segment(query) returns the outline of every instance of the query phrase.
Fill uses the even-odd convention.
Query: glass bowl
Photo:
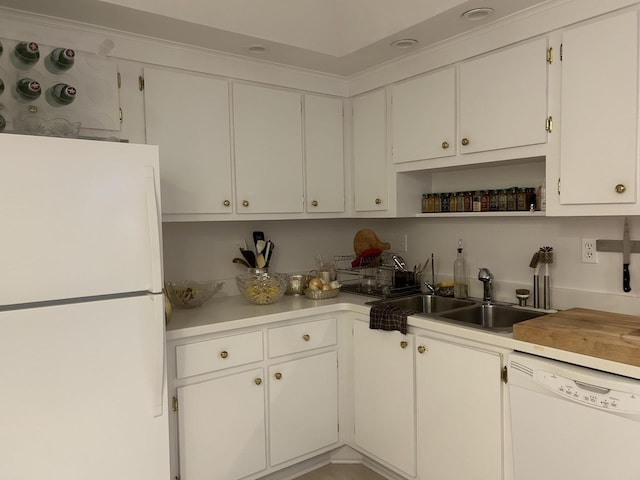
[[[275,303],[283,296],[287,289],[288,283],[288,275],[283,273],[274,273],[270,272],[266,269],[257,269],[249,268],[245,274],[239,275],[236,278],[238,288],[241,294],[251,303],[259,305],[266,305]]]
[[[198,281],[184,280],[186,281],[165,282],[165,292],[172,306],[177,308],[186,309],[199,307],[207,301],[222,288],[224,282],[204,281]]]

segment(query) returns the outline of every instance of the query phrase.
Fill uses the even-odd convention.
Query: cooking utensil
[[[266,265],[264,265],[268,268],[270,263],[271,255],[272,257],[273,250],[275,247],[274,243],[270,240],[268,240],[265,248],[265,252],[264,254]]]
[[[256,253],[260,253],[262,250],[258,248],[258,242],[260,241],[264,242],[265,238],[265,236],[263,232],[259,231],[254,231],[253,233],[253,237],[255,249]]]
[[[232,260],[233,264],[234,263],[240,264],[248,268],[251,268],[251,266],[243,259],[237,257]]]
[[[256,259],[255,254],[251,250],[239,248],[243,256],[251,268],[255,268],[256,266]]]
[[[533,278],[533,304],[534,308],[540,308],[540,294],[539,271],[539,263],[540,255],[539,251],[536,251],[533,256],[530,262],[529,266],[534,269]]]
[[[630,279],[630,274],[629,270],[631,249],[631,242],[630,238],[628,221],[628,217],[625,217],[623,236],[622,248],[623,252],[623,292],[631,292]]]

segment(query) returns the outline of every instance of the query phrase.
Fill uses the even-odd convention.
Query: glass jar
[[[434,193],[434,213],[440,213],[442,210],[442,206],[441,199],[442,201],[441,195],[440,193],[436,193],[435,195]]]
[[[435,211],[435,198],[433,194],[427,194],[427,213],[434,213]]]
[[[529,210],[532,211],[536,210],[536,193],[534,188],[530,187],[529,188],[525,188],[526,202],[527,205]]]
[[[449,211],[452,212],[456,212],[457,204],[457,196],[455,192],[454,192],[450,194],[449,201]]]
[[[515,187],[507,189],[506,198],[507,211],[515,211],[517,207],[517,197],[516,199],[517,193],[517,189]]]
[[[482,210],[482,192],[480,191],[475,191],[473,194],[472,212],[481,212]]]
[[[489,204],[489,210],[492,211],[498,211],[498,206],[499,190],[492,190],[490,191]]]
[[[481,212],[485,212],[490,210],[490,196],[489,191],[485,190],[481,192]]]
[[[456,211],[459,212],[464,212],[465,210],[465,193],[463,192],[459,192],[457,193],[456,206]]]
[[[450,198],[451,198],[449,193],[445,193],[441,194],[441,212],[446,213],[450,212]]]
[[[469,212],[473,211],[473,193],[471,192],[466,192],[464,195],[464,212]]]
[[[422,196],[421,207],[421,212],[423,213],[427,213],[427,194],[423,194]]]
[[[506,211],[507,209],[507,190],[505,189],[500,189],[498,195],[498,211]]]
[[[529,209],[528,206],[526,199],[526,194],[524,189],[523,188],[519,188],[517,189],[516,198],[516,209],[519,211],[525,211]]]

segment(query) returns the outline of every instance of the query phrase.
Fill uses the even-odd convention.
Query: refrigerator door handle
[[[163,415],[165,376],[165,320],[164,301],[163,294],[152,294],[150,296],[153,303],[153,313],[151,337],[153,341],[152,361],[153,361],[152,369],[153,409],[153,416],[158,417]]]
[[[146,166],[145,186],[148,220],[149,226],[151,265],[151,293],[160,293],[162,290],[162,268],[161,263],[162,255],[160,243],[160,232],[159,205],[156,187],[155,169],[151,166]]]

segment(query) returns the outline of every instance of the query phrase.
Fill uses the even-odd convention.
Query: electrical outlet
[[[408,252],[407,247],[407,239],[408,235],[406,234],[400,234],[398,237],[397,248],[397,252],[400,253],[404,253]]]
[[[581,246],[581,263],[591,263],[595,264],[598,263],[598,257],[596,247],[596,240],[589,238],[583,238]]]

